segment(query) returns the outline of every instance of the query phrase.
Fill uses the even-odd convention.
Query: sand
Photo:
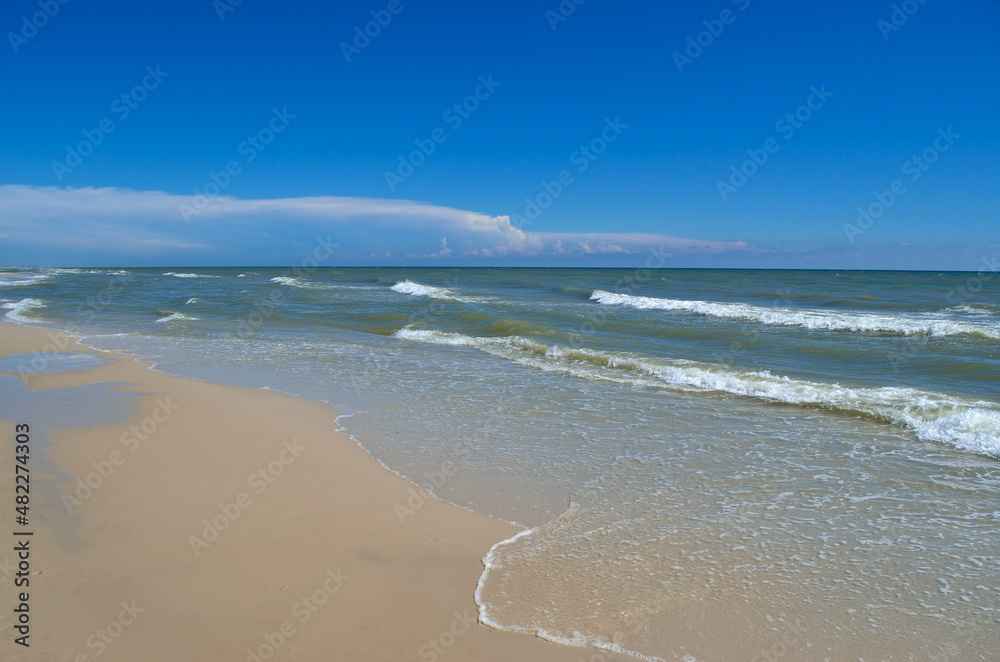
[[[176,660],[181,661],[328,660],[632,660],[591,649],[556,645],[528,634],[496,631],[478,623],[473,590],[483,569],[481,559],[493,544],[516,533],[515,526],[432,499],[412,500],[414,486],[381,466],[349,438],[336,432],[336,412],[322,404],[272,392],[207,383],[166,375],[129,356],[101,353],[115,362],[82,372],[26,375],[21,379],[33,391],[112,382],[135,406],[127,421],[104,427],[48,429],[45,412],[32,414],[33,419],[0,422],[0,523],[6,543],[0,551],[0,660]],[[14,424],[32,425],[31,502],[28,527],[14,523]],[[65,348],[91,351],[56,331],[0,323],[0,355],[43,352],[56,336]],[[30,529],[30,587],[15,588],[18,538],[11,533]],[[15,644],[18,592],[29,592],[30,648]]]

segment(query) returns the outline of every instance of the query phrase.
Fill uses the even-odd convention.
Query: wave
[[[1000,314],[1000,305],[979,303],[973,304],[966,304],[945,309],[949,312],[956,312],[983,317],[991,316]]]
[[[168,276],[172,276],[180,278],[218,278],[218,276],[212,275],[208,275],[192,273],[184,273],[166,272],[161,275]]]
[[[665,662],[664,658],[646,655],[625,648],[618,644],[596,636],[586,636],[575,630],[572,638],[563,637],[538,628],[504,625],[497,621],[491,613],[491,605],[484,597],[486,582],[491,571],[495,571],[502,567],[498,561],[499,552],[502,548],[515,544],[523,537],[529,537],[535,534],[540,527],[523,529],[511,537],[493,545],[481,561],[484,569],[479,578],[473,596],[478,608],[480,622],[495,630],[531,634],[548,641],[561,645],[580,647],[591,647],[637,658],[646,662]],[[560,517],[564,517],[578,510],[578,505],[571,502],[569,510]],[[595,654],[592,659],[599,656]]]
[[[11,286],[23,286],[35,284],[48,280],[51,274],[34,274],[12,273],[0,273],[0,287]]]
[[[441,345],[472,348],[541,370],[566,373],[579,377],[686,392],[725,393],[776,403],[822,408],[852,415],[861,415],[914,431],[918,438],[950,444],[964,451],[1000,457],[1000,404],[905,387],[851,387],[833,383],[815,382],[775,375],[767,371],[749,371],[718,364],[678,359],[655,359],[634,354],[550,345],[523,337],[476,337],[434,330],[415,330],[407,326],[393,334],[397,338]]]
[[[272,282],[283,285],[303,289],[332,289],[328,285],[321,283],[317,283],[305,280],[296,277],[280,276],[269,279]]]
[[[27,298],[17,302],[9,302],[2,304],[1,308],[9,310],[5,315],[6,318],[18,323],[31,323],[35,321],[25,315],[30,311],[44,308],[45,304],[39,300],[31,298]]]
[[[296,277],[281,276],[270,279],[271,281],[282,285],[304,289],[339,290],[375,290],[380,288],[368,286],[362,286],[338,284],[320,283],[301,279]]]
[[[58,276],[66,274],[100,273],[98,270],[87,270],[80,268],[47,267],[46,267],[44,268],[40,268],[41,273],[40,275],[48,277],[51,276]]]
[[[180,313],[169,311],[158,311],[159,314],[165,314],[165,316],[156,320],[156,323],[167,324],[178,322],[198,321],[201,318],[190,316]]]
[[[341,290],[363,290],[374,291],[382,288],[373,286],[321,283],[301,279],[296,277],[281,276],[270,279],[271,281],[282,285],[304,289]]]
[[[425,297],[471,304],[496,303],[499,299],[493,296],[472,296],[460,295],[446,288],[425,285],[408,280],[396,282],[390,289],[398,293],[408,294],[414,296]]]
[[[390,289],[396,292],[416,296],[421,296],[440,299],[457,300],[456,295],[449,290],[445,288],[436,287],[423,285],[409,280],[405,280],[396,283]]]
[[[681,311],[728,319],[744,319],[775,326],[796,326],[814,330],[835,330],[892,333],[909,336],[916,335],[941,336],[967,335],[1000,340],[1000,329],[981,326],[949,320],[854,312],[839,312],[804,309],[754,306],[750,304],[728,303],[635,296],[595,290],[589,299],[605,305],[621,305],[643,310]]]

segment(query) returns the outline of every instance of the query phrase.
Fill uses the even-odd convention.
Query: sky
[[[655,253],[676,267],[977,270],[1000,249],[1000,2],[993,0],[807,3],[784,0],[701,0],[690,2],[345,0],[337,2],[242,0],[115,1],[9,0],[0,7],[0,81],[4,102],[0,110],[0,264],[18,266],[287,266],[299,264],[321,246],[332,247],[328,266],[639,266]]]

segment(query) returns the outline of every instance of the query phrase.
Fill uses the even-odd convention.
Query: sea
[[[580,662],[604,660],[614,650],[642,659],[699,662],[719,660],[998,660],[1000,637],[1000,274],[979,273],[653,269],[638,265],[635,269],[343,268],[6,269],[0,272],[0,314],[5,321],[64,329],[83,335],[86,345],[151,358],[159,370],[191,378],[279,391],[327,403],[340,412],[339,423],[375,460],[414,483],[415,507],[423,490],[458,506],[521,525],[521,533],[488,549],[475,595],[482,623],[581,647]],[[421,510],[401,504],[400,527],[421,517]]]

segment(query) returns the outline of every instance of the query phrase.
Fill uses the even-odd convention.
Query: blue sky
[[[983,257],[997,253],[1000,198],[1000,3],[990,0],[875,2],[810,3],[752,0],[670,3],[554,0],[522,2],[343,1],[338,3],[207,0],[145,3],[11,0],[0,11],[3,138],[0,153],[0,265],[282,265],[298,263],[320,238],[337,243],[336,264],[558,265],[633,266],[654,249],[670,252],[669,266],[848,268],[978,269]]]

